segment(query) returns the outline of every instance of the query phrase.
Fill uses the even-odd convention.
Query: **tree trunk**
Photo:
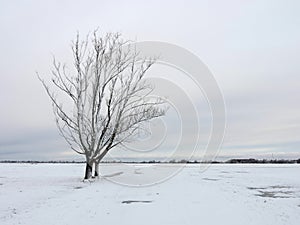
[[[86,164],[85,175],[84,179],[90,179],[92,176],[92,167],[87,161]]]
[[[99,163],[95,163],[95,172],[94,176],[97,177],[99,177]]]

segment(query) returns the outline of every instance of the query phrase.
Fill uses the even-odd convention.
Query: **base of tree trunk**
[[[99,177],[99,163],[95,163],[95,166],[94,177],[97,178]]]
[[[92,176],[92,166],[87,163],[86,164],[85,175],[84,179],[90,179]]]

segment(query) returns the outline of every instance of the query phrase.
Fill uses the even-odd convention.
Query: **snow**
[[[208,224],[279,225],[285,224],[294,225],[299,224],[300,218],[300,165],[295,164],[287,165],[255,164],[251,165],[245,164],[216,164],[203,169],[200,165],[188,164],[183,168],[178,164],[161,164],[157,165],[131,164],[125,166],[121,164],[105,164],[100,168],[104,177],[92,182],[83,182],[84,164],[0,164],[0,225],[7,225],[37,225],[110,224],[146,225],[150,224],[179,225]]]

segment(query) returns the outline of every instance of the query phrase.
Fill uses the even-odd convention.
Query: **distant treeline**
[[[140,163],[155,164],[160,163],[181,164],[213,164],[221,164],[219,163],[226,164],[300,164],[300,158],[298,159],[286,160],[288,159],[259,159],[248,158],[244,159],[232,159],[225,161],[211,161],[183,160],[185,159],[180,160],[160,161],[161,160],[139,161],[127,161],[129,160],[124,161],[118,160],[120,161],[104,161],[100,163]],[[78,164],[85,163],[85,161],[54,161],[56,160],[48,161],[43,161],[21,160],[23,161],[15,160],[2,160],[0,163],[23,163],[38,164],[42,163],[59,164]]]
[[[298,159],[286,160],[288,159],[262,159],[262,160],[250,158],[248,159],[232,159],[225,161],[199,161],[195,160],[191,161],[187,160],[173,160],[166,162],[162,162],[153,160],[149,161],[143,161],[138,163],[174,163],[195,164],[199,163],[208,164],[221,164],[219,163],[226,164],[298,164],[296,163],[300,164],[300,158]]]
[[[298,159],[286,160],[288,159],[264,159],[260,160],[251,158],[249,159],[231,159],[225,162],[226,163],[233,163],[231,164],[238,163],[246,163],[257,164],[255,163],[264,164],[291,164],[300,163],[300,158]]]
[[[0,162],[1,163],[25,163],[36,164],[40,163],[38,164],[44,164],[42,163],[47,164],[47,163],[54,164],[70,164],[75,163],[73,164],[85,163],[85,161],[57,161],[53,160],[49,161],[30,160],[3,160],[1,161]]]

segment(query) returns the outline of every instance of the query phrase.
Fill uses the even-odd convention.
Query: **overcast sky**
[[[26,1],[0,1],[0,26],[1,30],[0,41],[0,101],[1,105],[0,118],[0,160],[11,159],[37,160],[80,159],[65,143],[58,133],[55,125],[49,100],[35,74],[36,70],[47,79],[51,68],[52,54],[63,61],[71,61],[70,43],[78,31],[84,35],[98,27],[102,33],[109,32],[121,32],[125,38],[141,41],[148,40],[161,41],[176,44],[196,54],[209,68],[214,75],[224,96],[227,114],[227,127],[225,137],[218,158],[248,157],[267,158],[300,158],[300,59],[300,0],[245,0],[177,1],[100,1],[38,1],[28,0]],[[166,150],[163,145],[150,156],[158,155]],[[168,129],[176,133],[178,128],[170,122]],[[200,95],[198,110],[205,110]],[[173,119],[172,109],[169,114],[169,121]],[[203,130],[201,137],[207,136]],[[134,153],[130,152],[128,156],[133,157]],[[184,150],[180,155],[184,158]],[[168,76],[167,70],[163,73]]]

